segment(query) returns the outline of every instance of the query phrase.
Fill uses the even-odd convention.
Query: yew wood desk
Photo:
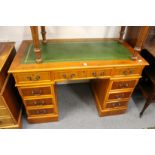
[[[90,81],[95,99],[97,108],[100,116],[119,114],[124,113],[127,109],[130,97],[141,75],[143,68],[148,64],[138,53],[136,61],[131,59],[134,49],[125,42],[121,42],[117,39],[58,39],[56,40],[48,40],[46,44],[41,43],[40,45],[42,52],[43,50],[42,57],[43,62],[37,64],[35,61],[34,47],[32,41],[23,41],[9,70],[9,73],[12,73],[16,81],[16,85],[23,100],[27,114],[27,118],[30,123],[53,121],[58,120],[58,105],[56,87],[56,83],[62,81],[73,80],[90,79]]]

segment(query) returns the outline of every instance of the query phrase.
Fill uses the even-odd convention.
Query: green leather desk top
[[[60,42],[54,43],[41,44],[41,48],[42,54],[43,63],[46,62],[64,62],[87,61],[106,60],[129,60],[131,56],[131,54],[128,49],[117,41],[97,41],[83,42],[77,41],[79,42]],[[26,49],[24,59],[23,57],[22,63],[26,64],[30,64],[35,63],[35,59],[34,48],[33,44],[30,44]]]

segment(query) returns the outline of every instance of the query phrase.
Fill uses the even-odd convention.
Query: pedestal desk
[[[129,100],[136,85],[141,75],[144,66],[148,64],[139,54],[135,53],[134,49],[126,42],[119,38],[120,39],[60,39],[46,40],[44,35],[42,44],[38,39],[39,48],[36,47],[36,40],[32,41],[23,41],[11,66],[8,72],[13,74],[16,82],[16,86],[23,100],[27,115],[27,118],[30,123],[38,123],[58,120],[59,113],[58,112],[58,104],[56,86],[57,82],[71,80],[90,79],[90,82],[98,111],[100,116],[112,115],[124,113],[127,109]],[[39,51],[43,51],[40,56]],[[33,39],[35,39],[33,33]],[[134,56],[134,59],[130,59]]]

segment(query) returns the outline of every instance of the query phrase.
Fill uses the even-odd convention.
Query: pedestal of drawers
[[[57,102],[57,98],[55,92],[55,85],[53,84],[47,83],[49,84],[36,83],[38,84],[27,83],[26,85],[24,84],[18,87],[19,92],[22,97],[24,105],[26,110],[27,118],[30,124],[31,123],[37,123],[53,121],[57,121],[58,119],[58,113]]]
[[[106,94],[103,99],[102,96],[103,94],[98,91],[103,89],[101,85],[97,84],[98,82],[92,82],[92,87],[94,94],[98,111],[100,116],[114,115],[119,114],[125,113],[128,107],[128,102],[137,83],[139,79],[139,77],[133,76],[125,76],[127,77],[123,77],[113,78],[108,81],[108,83],[107,87],[104,88],[106,92]],[[104,83],[105,81],[103,80],[99,82],[100,83]]]

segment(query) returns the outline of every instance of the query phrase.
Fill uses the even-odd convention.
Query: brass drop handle
[[[32,77],[28,77],[26,78],[30,81],[32,81]]]
[[[124,75],[128,75],[128,71],[126,70],[124,71],[123,72]]]
[[[46,114],[47,112],[47,110],[40,110],[39,113],[42,114]]]
[[[130,84],[126,83],[124,85],[125,88],[129,87],[129,85]]]
[[[119,83],[118,87],[122,88],[123,84],[122,86],[122,83]]]
[[[75,76],[75,74],[71,74],[71,78],[74,78]]]
[[[32,90],[32,95],[37,96],[38,96],[42,94],[42,91],[40,89],[39,92]]]
[[[122,105],[120,104],[122,103],[118,103],[118,106]]]
[[[44,105],[45,103],[44,99],[43,101],[37,102],[38,101],[34,101],[34,104],[37,105]]]
[[[37,75],[33,78],[29,76],[26,78],[30,81],[36,81],[40,80],[40,77],[41,76]]]
[[[130,74],[133,74],[134,72],[134,70],[130,70]]]
[[[92,74],[95,78],[97,76],[96,72],[93,72]]]
[[[66,74],[61,75],[64,76],[62,77],[66,79],[67,75],[66,77]]]
[[[101,76],[105,75],[105,72],[101,72],[100,75]]]
[[[115,95],[117,99],[118,98],[123,98],[124,96],[123,92],[122,94],[119,94]]]
[[[36,81],[40,80],[40,76],[38,74],[36,77],[35,75],[34,81]]]
[[[114,108],[116,106],[114,102],[112,105]]]

